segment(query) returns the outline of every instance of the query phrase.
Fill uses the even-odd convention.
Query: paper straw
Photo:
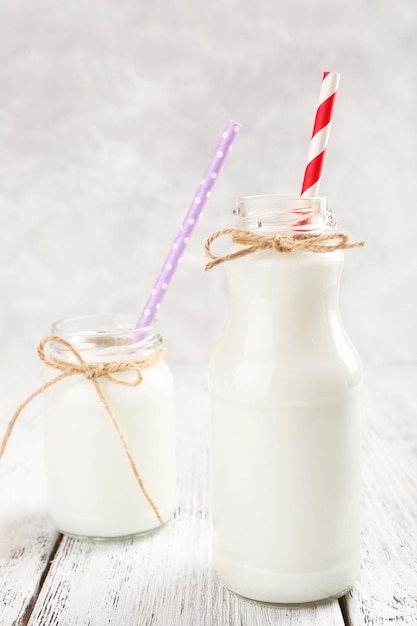
[[[306,167],[300,196],[311,197],[317,197],[318,193],[325,154],[328,142],[331,124],[333,108],[340,77],[340,74],[333,72],[324,72],[315,119],[313,130],[310,143]]]
[[[184,253],[191,236],[213,188],[218,178],[240,128],[240,124],[232,120],[227,123],[211,159],[184,218],[182,225],[166,258],[150,295],[137,322],[136,329],[150,325],[155,318],[161,303]]]

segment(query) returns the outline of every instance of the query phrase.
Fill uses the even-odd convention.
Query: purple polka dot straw
[[[180,229],[170,250],[138,321],[136,330],[150,325],[155,318],[162,301],[180,262],[199,218],[210,195],[212,189],[218,178],[235,139],[240,129],[240,125],[231,119],[227,124],[217,145],[199,186],[193,198]]]

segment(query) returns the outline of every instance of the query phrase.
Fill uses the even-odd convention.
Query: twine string
[[[121,429],[118,421],[106,398],[98,381],[99,378],[106,378],[113,383],[130,387],[139,386],[143,378],[142,369],[155,364],[162,360],[164,354],[163,350],[139,360],[119,361],[91,365],[86,362],[78,351],[71,343],[59,336],[49,335],[42,339],[38,347],[38,356],[45,365],[61,371],[61,373],[40,386],[21,403],[10,420],[0,445],[0,460],[3,455],[16,422],[24,408],[36,397],[55,384],[71,376],[80,374],[92,382],[100,400],[111,420],[119,438],[136,480],[142,492],[155,514],[159,522],[163,525],[164,521],[155,503],[145,485],[129,448],[127,441]],[[51,343],[59,343],[72,352],[78,362],[73,363],[60,359],[46,352],[45,347]],[[124,380],[114,374],[133,370],[137,375],[133,380]]]
[[[324,232],[316,235],[306,234],[293,236],[278,234],[267,235],[245,230],[233,228],[218,230],[207,239],[205,246],[206,255],[212,260],[204,267],[206,271],[224,262],[242,257],[259,250],[270,249],[280,253],[288,253],[296,251],[306,251],[318,253],[331,252],[337,250],[354,248],[363,246],[365,242],[351,242],[346,234],[342,232],[332,231]],[[217,239],[226,235],[230,235],[233,242],[245,247],[224,256],[215,255],[211,250],[212,243]]]

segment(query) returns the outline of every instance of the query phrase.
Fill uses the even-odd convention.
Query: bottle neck
[[[310,311],[309,319],[324,314],[324,300],[327,308],[337,309],[338,289],[343,261],[343,253],[339,252],[333,253],[293,252],[278,252],[268,248],[255,250],[243,257],[226,262],[225,267],[228,276],[232,305],[236,315],[244,315],[254,316],[254,307],[270,308],[270,313],[273,317],[286,318],[286,323],[293,318],[303,324],[302,317],[294,317],[294,311]],[[269,195],[241,197],[237,203],[237,212],[241,218],[237,224],[237,228],[255,233],[262,236],[282,235],[295,237],[308,234],[313,236],[331,230],[333,225],[332,215],[328,208],[327,199],[323,197],[311,198],[288,197]]]
[[[228,280],[231,299],[243,310],[248,306],[251,301],[260,300],[273,302],[275,307],[279,311],[288,309],[289,313],[297,307],[310,308],[316,305],[321,308],[323,300],[333,307],[337,306],[338,292],[344,257],[342,251],[326,253],[296,252],[280,254],[270,250],[260,250],[241,258],[225,263],[225,269]]]
[[[341,324],[338,300],[340,279],[343,262],[343,252],[339,251],[324,254],[302,253],[276,254],[270,251],[262,251],[225,264],[226,273],[228,278],[230,297],[230,312],[227,339],[237,352],[254,355],[260,350],[267,354],[274,353],[276,349],[298,353],[304,353],[317,350],[319,346],[332,344],[334,334],[340,333]]]
[[[240,328],[238,332],[253,335],[254,341],[259,341],[259,334],[265,335],[266,343],[268,335],[285,342],[290,336],[293,343],[304,343],[312,336],[313,328],[324,334],[328,332],[330,320],[339,320],[338,299],[339,285],[343,262],[343,252],[279,252],[269,249],[259,250],[225,263],[225,268],[228,279],[231,299],[231,325]],[[333,218],[325,197],[311,198],[269,196],[245,196],[238,199],[236,213],[239,218],[236,228],[267,236],[276,234],[294,237],[302,235],[316,235],[333,230]]]

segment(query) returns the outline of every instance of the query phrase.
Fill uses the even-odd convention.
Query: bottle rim
[[[328,206],[326,197],[322,196],[314,197],[305,197],[270,195],[259,195],[255,196],[243,196],[238,198],[236,213],[239,219],[235,227],[248,230],[289,234],[315,234],[331,229],[334,225],[332,213]]]
[[[162,345],[163,341],[158,329],[158,324],[156,320],[148,326],[136,329],[137,315],[119,314],[89,314],[58,319],[51,325],[51,333],[60,337],[70,342],[83,357],[86,361],[107,360],[129,360],[156,352]],[[66,359],[70,358],[71,351],[59,342],[52,342],[51,349],[56,356]]]

